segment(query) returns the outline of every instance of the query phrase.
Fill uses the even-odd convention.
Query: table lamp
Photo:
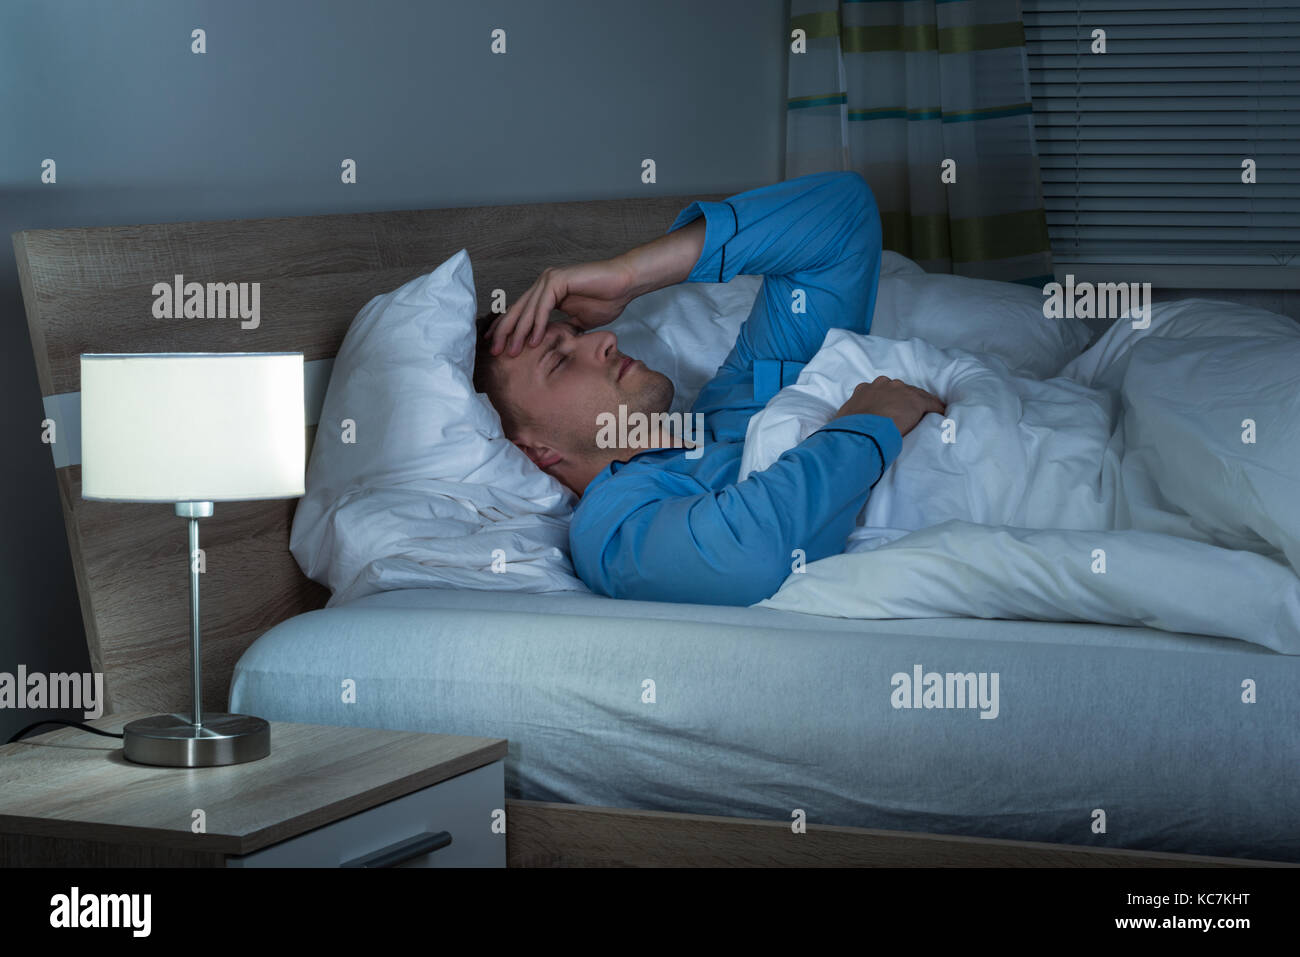
[[[187,519],[192,675],[192,713],[157,715],[130,722],[124,728],[124,757],[131,762],[158,766],[197,767],[237,764],[260,759],[270,753],[270,726],[264,719],[246,715],[206,712],[202,710],[199,602],[198,519],[213,516],[214,502],[293,498],[304,494],[305,448],[304,372],[303,353],[81,354],[82,498],[90,500],[173,504],[177,516]]]

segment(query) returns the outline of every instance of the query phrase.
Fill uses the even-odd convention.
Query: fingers
[[[495,356],[508,349],[510,356],[518,356],[526,342],[534,346],[541,342],[551,313],[564,293],[563,282],[549,269],[544,271],[538,279],[489,329],[492,339],[491,353]]]
[[[491,354],[496,355],[500,353],[507,336],[513,331],[518,321],[523,300],[521,299],[507,309],[505,313],[498,316],[490,325],[487,333],[491,341]]]
[[[937,396],[925,390],[917,388],[916,390],[920,395],[923,401],[926,412],[934,412],[940,414],[946,413],[946,403]]]
[[[528,299],[525,295],[516,302],[492,324],[489,331],[492,341],[491,354],[499,355],[507,345],[513,346],[514,341],[532,331],[528,310]],[[516,349],[512,354],[518,354]]]
[[[875,378],[869,385],[878,386],[890,385],[908,390],[919,397],[923,404],[924,414],[931,412],[939,414],[946,414],[946,402],[938,396],[926,390],[899,380],[882,375]],[[869,384],[864,382],[860,384],[859,388]]]
[[[946,405],[942,399],[930,392],[919,387],[909,385],[908,388],[921,399],[926,413],[930,412],[934,412],[942,414],[946,411]]]
[[[536,292],[529,306],[530,313],[528,327],[517,329],[511,340],[511,355],[518,355],[525,342],[534,346],[539,344],[544,337],[551,312],[555,309],[559,296],[555,283],[549,277],[539,286],[535,286]]]
[[[942,404],[942,400],[926,390],[897,379],[893,379],[887,376],[882,375],[869,382],[861,382],[857,388],[862,388],[870,386],[884,386],[888,385],[909,390]]]
[[[494,329],[493,338],[492,354],[497,355],[506,350],[511,356],[518,355],[525,340],[535,333],[535,303],[538,288],[536,283],[508,309]]]
[[[513,328],[514,321],[511,317],[509,309],[507,312],[496,317],[489,326],[487,336],[490,341],[490,353],[494,355],[498,354],[503,337]]]

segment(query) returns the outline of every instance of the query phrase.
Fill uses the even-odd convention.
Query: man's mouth
[[[620,380],[629,368],[637,361],[629,357],[625,357],[622,362],[616,377],[616,381]]]

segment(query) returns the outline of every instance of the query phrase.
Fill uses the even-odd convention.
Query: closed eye
[[[562,324],[557,323],[552,326],[556,333],[538,360],[538,368],[544,368],[543,377],[548,377],[571,357],[560,352],[560,346],[564,330]],[[553,356],[558,357],[551,362]]]

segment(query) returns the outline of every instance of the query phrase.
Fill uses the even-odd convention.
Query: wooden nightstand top
[[[0,833],[118,842],[236,855],[252,852],[504,758],[508,747],[505,739],[271,722],[271,755],[258,761],[232,766],[191,769],[154,767],[128,763],[122,756],[121,741],[66,727],[0,747]],[[118,733],[125,724],[149,713],[123,713],[85,723]],[[193,811],[205,811],[207,833],[192,833]]]

